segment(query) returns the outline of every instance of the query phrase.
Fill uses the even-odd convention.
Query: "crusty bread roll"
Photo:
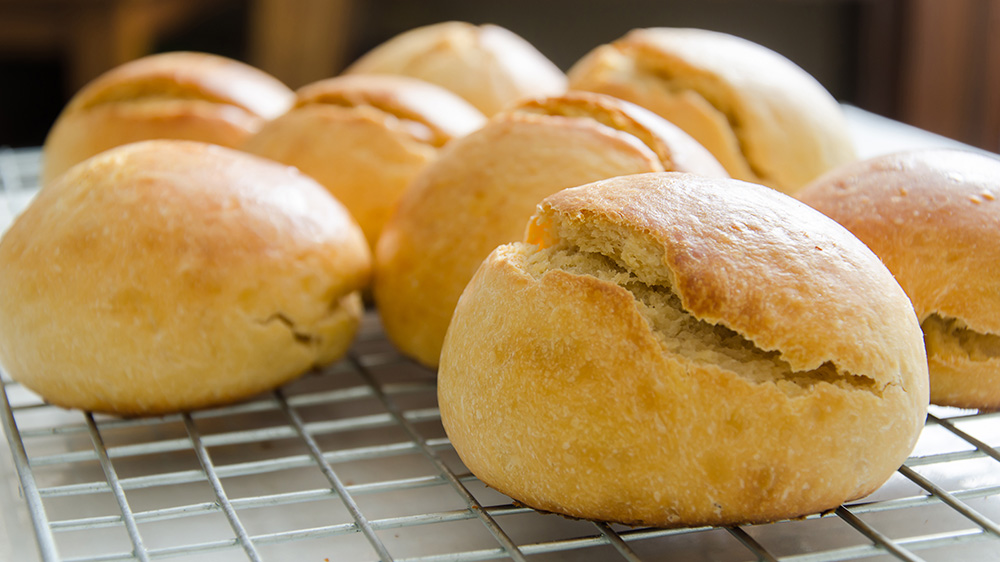
[[[1000,409],[1000,200],[1000,160],[961,150],[927,149],[885,155],[838,168],[810,184],[800,193],[798,198],[844,225],[881,257],[911,299],[923,329],[929,365],[931,403],[968,408]]]
[[[715,525],[771,521],[824,511],[877,489],[907,457],[922,427],[927,404],[927,376],[919,326],[907,297],[877,257],[845,229],[791,198],[759,185],[670,172],[615,178],[563,191],[544,200],[529,225],[526,242],[499,246],[482,265],[460,299],[444,345],[438,377],[439,401],[444,428],[463,462],[482,482],[534,508],[581,518],[656,526]]]
[[[370,276],[370,254],[360,229],[343,207],[318,184],[294,169],[227,148],[190,141],[160,140],[136,143],[109,150],[74,167],[43,189],[0,241],[0,362],[10,375],[52,403],[62,406],[127,415],[159,414],[226,403],[270,389],[345,353],[356,331],[362,310],[360,291]]]
[[[449,21],[412,29],[394,37],[365,54],[347,68],[346,73],[407,75],[440,85],[458,94],[488,116],[492,116],[520,98],[561,94],[566,88],[566,75],[529,43],[504,27],[488,24],[478,26],[465,22]]]
[[[73,97],[57,119],[45,140],[42,183],[49,183],[71,166],[104,150],[127,143],[151,139],[187,139],[237,148],[267,120],[284,113],[293,101],[294,93],[272,76],[238,61],[211,54],[190,52],[171,52],[144,57],[114,68],[89,83]]]
[[[854,160],[855,154],[842,111],[836,101],[813,77],[784,57],[760,45],[727,34],[697,29],[654,28],[634,30],[615,42],[596,48],[569,69],[570,88],[609,94],[639,104],[674,122],[711,151],[734,178],[760,183],[790,194],[832,167]]]
[[[243,146],[246,151],[297,167],[327,188],[355,217],[373,248],[393,206],[414,175],[435,157],[438,151],[446,142],[475,130],[485,122],[485,117],[461,98],[447,90],[421,80],[400,76],[374,75],[354,75],[327,79],[305,86],[297,92],[297,101],[289,112],[268,123]]]
[[[446,330],[459,295],[483,259],[499,244],[519,240],[538,201],[560,189],[618,175],[669,169],[698,172],[708,175],[726,175],[716,160],[686,134],[648,111],[623,101],[595,94],[577,93],[526,101],[510,111],[497,115],[482,128],[446,146],[439,157],[418,175],[402,196],[376,247],[374,297],[387,337],[406,354],[429,366],[436,367]]]

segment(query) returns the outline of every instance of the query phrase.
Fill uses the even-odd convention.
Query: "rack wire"
[[[22,498],[30,513],[40,558],[47,561],[104,562],[123,560],[390,560],[412,562],[453,562],[487,560],[743,560],[814,562],[849,560],[1000,560],[1000,414],[933,407],[913,455],[878,492],[829,513],[765,525],[674,529],[636,528],[568,519],[531,510],[486,487],[464,467],[447,440],[437,411],[435,374],[400,356],[384,338],[376,314],[368,313],[348,358],[275,391],[237,405],[154,418],[126,419],[61,409],[48,404],[0,371],[0,412]],[[27,204],[37,185],[38,150],[0,150],[0,230]]]

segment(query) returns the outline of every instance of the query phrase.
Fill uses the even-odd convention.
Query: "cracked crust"
[[[997,159],[967,151],[935,149],[903,152],[881,156],[839,168],[814,181],[798,195],[799,199],[844,225],[879,256],[909,296],[925,331],[931,379],[931,401],[937,404],[971,408],[1000,409],[1000,325],[1000,179],[1000,163]]]
[[[566,90],[566,77],[556,66],[524,39],[504,28],[489,24],[479,26],[463,22],[451,21],[420,27],[400,34],[371,50],[345,70],[345,74],[385,74],[411,76],[441,86],[461,96],[487,116],[492,116],[519,99],[535,96],[556,95]]]
[[[855,154],[843,114],[835,100],[816,80],[786,58],[762,46],[730,35],[699,29],[653,28],[633,30],[617,41],[594,49],[569,70],[570,88],[610,94],[648,108],[684,129],[714,154],[734,178],[763,184],[791,194],[813,179],[836,166],[854,160]]]
[[[607,180],[557,193],[541,203],[523,242],[501,246],[486,260],[462,295],[446,338],[439,371],[439,405],[449,438],[467,467],[485,483],[533,507],[581,518],[657,526],[716,525],[771,521],[825,511],[876,490],[908,455],[923,425],[927,402],[927,377],[919,327],[907,298],[878,259],[847,231],[800,203],[759,185],[673,173],[655,173]]]
[[[45,141],[42,183],[47,185],[72,166],[104,150],[127,143],[157,138],[193,140],[237,148],[267,121],[285,112],[291,105],[295,96],[289,88],[273,77],[249,65],[220,56],[193,52],[171,52],[144,57],[117,67],[98,77],[74,95],[53,126]]]
[[[360,290],[370,278],[370,255],[359,228],[343,207],[312,180],[293,169],[222,147],[185,141],[147,141],[113,149],[78,166],[42,190],[0,242],[0,360],[9,374],[48,400],[62,406],[127,415],[150,415],[210,406],[238,400],[287,382],[314,366],[329,363],[347,351],[362,313]]]
[[[289,112],[268,123],[243,146],[243,150],[295,167],[314,178],[347,207],[359,223],[372,249],[402,192],[417,173],[436,158],[440,148],[454,138],[462,136],[482,126],[486,119],[480,112],[456,95],[435,85],[403,76],[354,75],[337,77],[307,85],[298,91],[296,104]]]
[[[695,141],[659,117],[626,102],[593,93],[570,93],[548,98],[526,101],[491,119],[484,127],[444,147],[440,158],[423,170],[407,188],[377,245],[374,296],[387,336],[406,354],[429,366],[436,367],[447,327],[459,295],[481,262],[496,246],[520,239],[537,202],[561,189],[623,174],[680,169],[707,175],[725,175],[720,165]]]

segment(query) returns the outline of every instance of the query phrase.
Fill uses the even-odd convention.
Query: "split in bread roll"
[[[345,73],[406,75],[440,85],[458,94],[488,116],[492,116],[515,101],[523,98],[558,94],[566,90],[566,75],[526,40],[505,28],[489,24],[479,26],[464,22],[450,21],[417,28],[401,33],[362,56],[346,69]]]
[[[926,149],[883,155],[835,169],[805,188],[798,198],[844,225],[878,254],[910,297],[924,333],[930,377],[930,401],[936,404],[969,408],[1000,409],[1000,200],[1000,160],[968,151],[945,149]]]
[[[406,354],[431,367],[436,366],[447,327],[457,299],[480,263],[497,245],[521,239],[527,221],[539,200],[561,189],[613,176],[651,171],[680,170],[712,175],[726,175],[719,163],[689,136],[655,115],[629,103],[602,95],[581,92],[527,101],[495,117],[482,128],[447,145],[436,160],[419,173],[405,192],[385,227],[376,248],[374,298],[388,338]]]
[[[484,116],[456,94],[432,84],[414,78],[379,75],[353,75],[328,79],[305,86],[297,92],[297,101],[289,112],[269,122],[242,147],[246,151],[294,166],[314,178],[347,207],[358,222],[373,249],[392,208],[410,180],[435,157],[439,149],[450,140],[475,130],[485,122]]]
[[[927,404],[927,376],[919,326],[906,295],[874,254],[844,228],[793,199],[759,185],[671,172],[615,178],[563,191],[543,200],[529,226],[525,242],[500,246],[485,261],[462,295],[447,335],[438,376],[439,406],[449,439],[467,467],[486,484],[534,508],[587,519],[660,526],[722,525],[779,520],[825,511],[876,490],[908,456],[922,428]]]
[[[0,363],[11,376],[55,405],[126,415],[150,415],[223,404],[269,390],[344,354],[355,335],[362,311],[360,292],[370,276],[370,254],[361,231],[345,209],[316,182],[291,168],[224,147],[189,141],[161,140],[136,143],[109,150],[78,165],[41,190],[0,241]]]
[[[617,41],[594,49],[569,69],[570,88],[610,94],[648,108],[681,127],[712,152],[734,178],[763,184],[790,194],[832,167],[854,160],[855,154],[841,107],[812,76],[781,55],[755,43],[726,34],[697,29],[651,28],[633,30]]]
[[[237,148],[267,120],[284,113],[295,99],[293,92],[274,77],[246,64],[222,56],[191,52],[171,52],[144,57],[114,68],[89,83],[73,97],[57,119],[44,142],[42,180],[43,186],[72,166],[102,151],[127,143],[153,139],[179,139],[199,141]]]

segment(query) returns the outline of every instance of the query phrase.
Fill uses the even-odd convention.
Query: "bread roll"
[[[461,98],[447,90],[423,81],[401,76],[355,75],[328,79],[305,86],[297,92],[297,101],[289,112],[268,123],[243,146],[244,150],[296,167],[326,187],[355,217],[373,248],[393,206],[413,176],[436,156],[439,149],[453,138],[467,134],[484,123],[485,117]]]
[[[42,190],[0,241],[0,362],[10,375],[52,403],[60,406],[127,415],[160,414],[232,402],[283,384],[314,366],[332,362],[346,351],[356,331],[362,309],[359,289],[369,281],[370,255],[361,231],[343,207],[314,181],[290,168],[227,148],[189,141],[158,140],[136,143],[109,150],[74,167]]]
[[[569,70],[570,88],[609,94],[642,105],[678,125],[711,151],[735,178],[766,185],[790,194],[827,170],[856,158],[843,113],[836,101],[816,80],[786,58],[760,45],[727,34],[697,29],[652,28],[634,30],[615,42],[595,48]]]
[[[906,296],[874,254],[842,227],[790,198],[758,185],[671,172],[615,178],[565,190],[543,200],[529,226],[525,241],[498,247],[485,261],[461,297],[445,341],[438,377],[439,401],[444,428],[465,465],[486,484],[532,507],[580,518],[655,526],[720,525],[771,521],[825,511],[876,490],[906,458],[922,428],[927,404],[927,375],[918,323]]]
[[[618,175],[669,169],[724,175],[721,166],[691,138],[658,117],[629,103],[596,94],[577,93],[528,101],[491,119],[483,128],[446,146],[438,159],[422,171],[409,186],[382,233],[376,251],[374,298],[387,336],[401,351],[428,366],[436,367],[444,336],[458,297],[482,260],[498,245],[521,239],[527,220],[540,200],[560,189]]]
[[[293,92],[275,78],[246,64],[220,56],[190,52],[171,52],[144,57],[112,69],[89,83],[73,97],[57,119],[44,142],[42,183],[49,183],[71,166],[106,149],[136,141],[161,138],[193,140],[237,148],[267,120],[284,113],[293,101]]]
[[[844,166],[818,179],[799,194],[800,199],[844,225],[878,254],[910,297],[923,330],[929,365],[931,402],[942,405],[986,409],[1000,409],[1000,200],[1000,160],[970,152],[946,149],[928,149],[891,154]]]
[[[488,24],[478,26],[463,22],[451,21],[421,27],[399,34],[361,57],[346,69],[345,73],[376,74],[395,74],[415,77],[444,87],[458,94],[488,116],[492,116],[520,98],[558,94],[566,90],[566,78],[563,72],[523,38],[504,28]]]

